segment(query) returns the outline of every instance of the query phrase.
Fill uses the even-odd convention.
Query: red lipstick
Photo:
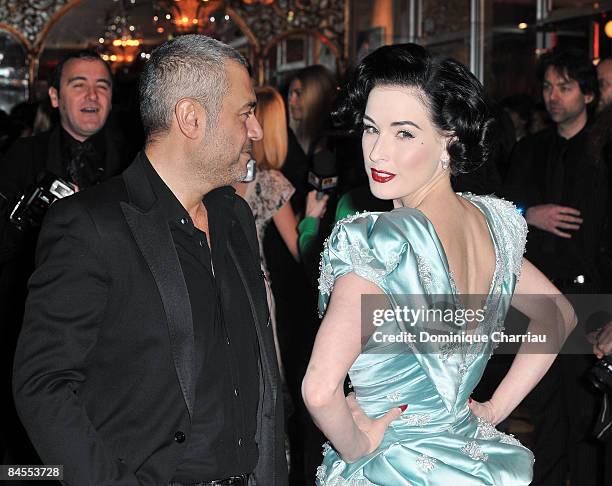
[[[377,182],[380,183],[384,183],[388,182],[394,178],[396,174],[394,174],[384,171],[377,170],[373,168],[371,168],[372,179]]]

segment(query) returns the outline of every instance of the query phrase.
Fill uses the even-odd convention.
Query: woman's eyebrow
[[[408,120],[405,120],[401,121],[392,122],[391,125],[392,126],[410,125],[420,130],[422,130],[420,126],[413,122]]]
[[[422,130],[422,128],[414,122],[407,120],[403,120],[399,121],[391,122],[390,126],[395,127],[393,126],[398,126],[409,125],[414,127],[420,130]],[[364,113],[363,119],[371,122],[375,124],[377,123],[369,116],[365,114]]]

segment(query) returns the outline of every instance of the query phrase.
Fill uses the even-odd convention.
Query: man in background
[[[606,58],[601,60],[597,67],[597,72],[600,94],[599,109],[600,111],[609,106],[612,105],[612,58]]]
[[[36,136],[17,139],[0,162],[0,356],[3,409],[13,411],[4,415],[0,427],[0,456],[5,463],[22,464],[36,463],[37,459],[14,413],[10,389],[12,362],[16,341],[23,318],[23,310],[26,294],[26,283],[33,270],[35,249],[39,228],[35,226],[19,229],[8,218],[20,197],[26,193],[47,173],[73,184],[75,189],[83,190],[122,172],[133,156],[119,137],[106,127],[111,107],[113,80],[109,66],[93,51],[80,51],[62,59],[55,70],[49,91],[51,105],[59,111],[60,125]]]
[[[596,71],[587,56],[579,51],[556,50],[541,57],[538,73],[545,105],[554,125],[517,143],[512,155],[505,187],[505,196],[516,203],[524,213],[529,229],[526,256],[565,294],[596,293],[602,289],[602,281],[598,266],[598,256],[607,198],[607,181],[604,167],[589,155],[589,121],[597,104],[598,90]],[[582,378],[593,361],[593,356],[559,356],[550,370],[525,400],[535,427],[535,443],[533,449],[536,458],[533,485],[559,486],[564,484],[568,473],[572,484],[599,486],[600,467],[598,446],[590,437],[590,428],[598,406],[596,394]]]

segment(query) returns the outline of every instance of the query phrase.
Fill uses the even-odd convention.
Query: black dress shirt
[[[147,170],[152,187],[166,214],[189,294],[193,320],[196,353],[194,357],[195,401],[191,432],[187,435],[187,445],[183,456],[174,474],[173,481],[188,483],[216,480],[253,471],[258,461],[258,452],[255,440],[258,399],[259,401],[258,362],[259,352],[256,333],[247,296],[227,246],[228,235],[235,221],[232,216],[233,189],[226,187],[217,189],[206,195],[203,201],[208,211],[209,227],[212,255],[207,242],[206,234],[194,226],[186,210],[148,163]]]
[[[101,181],[104,177],[106,153],[106,143],[104,129],[98,132],[82,142],[75,139],[65,130],[61,127],[61,153],[63,161],[64,177],[73,182],[81,189],[93,186]]]

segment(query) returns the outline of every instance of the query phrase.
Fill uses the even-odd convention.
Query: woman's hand
[[[478,417],[481,417],[493,425],[497,425],[497,420],[493,404],[489,401],[483,402],[478,402],[470,398],[468,401],[468,405],[474,415]]]
[[[307,217],[322,218],[325,214],[329,197],[329,195],[325,194],[319,199],[317,199],[317,190],[313,190],[308,193],[306,201],[306,205],[305,216]]]
[[[355,454],[350,457],[343,457],[343,460],[348,463],[353,462],[378,448],[390,423],[400,417],[402,413],[402,409],[398,407],[390,410],[378,419],[373,419],[367,416],[358,404],[354,393],[350,393],[346,398],[346,402],[352,415],[355,424],[362,434],[360,442],[356,448]]]

